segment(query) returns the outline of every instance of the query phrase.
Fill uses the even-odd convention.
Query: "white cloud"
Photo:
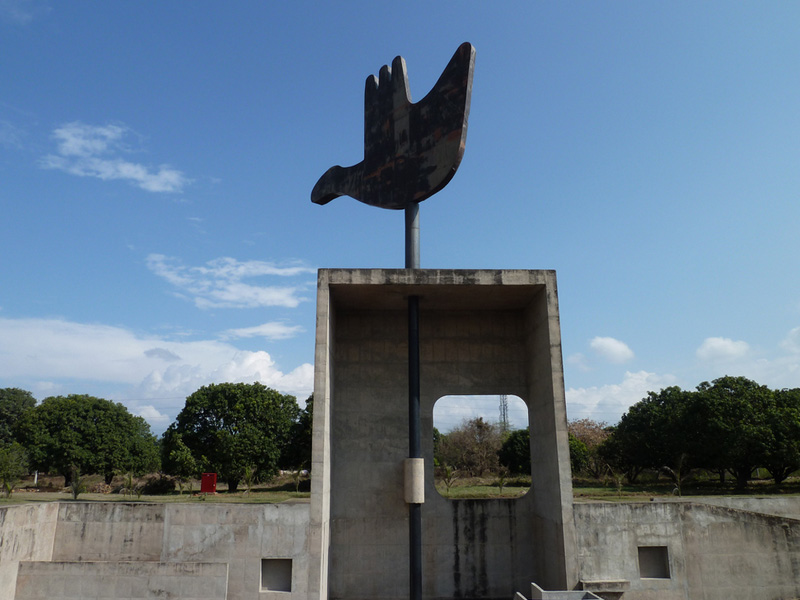
[[[786,337],[781,343],[781,347],[786,350],[792,353],[796,354],[800,354],[800,327],[796,327],[789,331]]]
[[[287,339],[293,337],[297,334],[305,330],[300,326],[290,326],[280,322],[270,322],[252,327],[226,330],[223,334],[223,339],[240,338],[263,337],[270,340]]]
[[[229,257],[220,258],[207,262],[204,266],[188,267],[181,264],[177,259],[158,254],[152,254],[147,257],[147,266],[154,273],[163,278],[177,288],[179,295],[191,298],[198,308],[250,308],[272,306],[280,306],[293,308],[306,299],[298,295],[305,286],[260,286],[244,283],[243,279],[267,276],[279,276],[290,277],[304,274],[315,273],[314,269],[302,265],[280,266],[261,261],[247,261],[241,262]]]
[[[167,165],[162,165],[155,169],[122,159],[117,154],[129,151],[123,140],[130,131],[125,126],[119,125],[91,126],[80,122],[71,122],[54,130],[53,136],[57,144],[57,154],[47,154],[41,161],[41,167],[61,170],[74,175],[94,177],[104,180],[126,180],[147,191],[156,192],[180,192],[190,181],[183,173]]]
[[[4,147],[10,149],[18,149],[22,148],[22,140],[24,133],[21,129],[10,122],[5,120],[0,120],[0,147]]]
[[[566,362],[570,365],[576,367],[582,371],[589,371],[591,370],[587,362],[586,356],[581,353],[576,353],[567,357]]]
[[[78,393],[87,393],[121,401],[135,414],[142,414],[159,433],[165,427],[164,414],[174,418],[182,406],[184,398],[203,385],[224,382],[257,382],[304,399],[313,390],[313,365],[303,364],[288,372],[281,371],[267,352],[242,351],[228,343],[213,340],[173,341],[152,336],[140,336],[122,328],[104,325],[77,323],[59,319],[0,319],[0,387],[11,386],[22,387],[43,395]]]
[[[152,405],[145,405],[140,407],[135,413],[138,416],[140,416],[150,423],[156,422],[161,424],[165,427],[168,426],[171,420],[168,415],[162,413]]]
[[[634,358],[634,352],[623,342],[614,338],[608,337],[595,337],[590,341],[590,346],[593,351],[606,360],[616,364],[620,364],[628,361]]]
[[[569,420],[585,418],[614,424],[629,407],[646,396],[648,391],[656,391],[675,384],[675,377],[671,375],[660,375],[644,371],[626,372],[621,383],[596,387],[578,388],[571,388],[566,391],[567,411]]]
[[[51,8],[38,1],[26,0],[0,0],[0,17],[4,20],[19,25],[28,25],[33,19],[48,13]]]
[[[710,337],[705,339],[696,352],[697,357],[705,361],[723,361],[743,358],[748,354],[749,346],[745,341],[734,341],[728,338],[716,337]]]

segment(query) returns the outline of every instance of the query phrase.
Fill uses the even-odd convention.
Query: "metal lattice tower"
[[[507,395],[499,395],[499,407],[500,417],[499,421],[501,430],[504,433],[509,430],[508,409],[508,399]]]

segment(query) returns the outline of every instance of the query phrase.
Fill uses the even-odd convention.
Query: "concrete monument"
[[[431,92],[417,104],[411,104],[405,62],[399,57],[367,80],[365,96],[364,161],[348,168],[333,166],[317,181],[310,198],[320,205],[344,194],[376,207],[406,210],[406,262],[404,270],[322,270],[318,281],[313,473],[310,530],[310,592],[337,599],[508,598],[534,581],[551,588],[573,587],[577,582],[572,521],[572,499],[555,276],[552,271],[462,271],[420,270],[418,204],[446,186],[459,166],[465,147],[475,51],[468,42],[459,47]],[[448,501],[436,494],[433,482],[432,411],[437,398],[452,394],[516,394],[527,403],[531,425],[532,489],[523,499],[502,501]],[[408,428],[404,428],[403,397],[408,397]],[[408,577],[399,567],[409,565]],[[402,447],[408,436],[408,454]]]

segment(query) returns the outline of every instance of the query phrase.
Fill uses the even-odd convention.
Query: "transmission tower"
[[[508,399],[507,395],[499,395],[499,407],[500,417],[499,422],[502,433],[506,433],[509,429],[508,412]]]

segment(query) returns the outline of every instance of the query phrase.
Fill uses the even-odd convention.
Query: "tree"
[[[16,428],[20,421],[24,413],[33,408],[36,404],[36,400],[30,392],[17,388],[0,388],[0,444],[10,444],[16,441]]]
[[[184,483],[191,479],[199,476],[200,471],[199,467],[190,450],[183,441],[181,434],[177,433],[174,429],[171,428],[166,431],[162,440],[161,448],[162,452],[162,467],[165,472],[178,478],[182,492]]]
[[[691,394],[673,385],[658,392],[648,392],[648,396],[630,407],[613,430],[610,437],[603,443],[599,451],[610,466],[625,473],[627,478],[632,484],[644,469],[662,470],[666,468],[673,473],[678,473],[682,479],[696,463],[692,463],[689,442],[695,434],[686,418]]]
[[[570,462],[573,475],[582,471],[586,468],[589,462],[590,453],[585,443],[581,440],[571,433],[568,434],[570,457]]]
[[[10,497],[14,487],[28,471],[28,460],[27,455],[23,447],[15,441],[11,444],[0,446],[0,481],[4,495]]]
[[[773,394],[774,403],[764,416],[771,435],[766,441],[763,464],[769,471],[776,485],[780,486],[789,475],[800,468],[800,388],[775,390]]]
[[[510,473],[530,475],[531,471],[530,448],[530,438],[529,431],[527,428],[513,431],[506,435],[498,454],[499,461],[501,465],[507,468]]]
[[[746,378],[726,376],[715,380],[710,384],[705,381],[699,385],[691,413],[691,420],[696,427],[697,434],[694,438],[695,445],[700,448],[701,460],[709,468],[729,470],[736,479],[736,487],[741,490],[746,486],[754,469],[764,464],[773,437],[766,418],[774,403],[774,394],[770,389]]]
[[[202,471],[218,473],[221,480],[226,482],[230,491],[236,491],[247,467],[256,467],[260,480],[276,475],[281,455],[289,443],[293,424],[298,418],[299,409],[294,396],[284,395],[259,383],[221,383],[202,387],[187,397],[185,405],[164,436],[165,451],[168,455],[174,449],[170,446],[178,433]]]
[[[606,470],[606,462],[600,454],[599,450],[601,446],[610,435],[610,429],[606,423],[585,418],[568,422],[568,433],[584,444],[588,453],[585,463],[585,468],[591,476],[597,479],[603,476]]]
[[[65,487],[70,485],[73,471],[102,474],[108,484],[117,472],[133,471],[139,473],[158,468],[158,452],[156,438],[150,434],[149,425],[142,418],[131,415],[122,404],[86,395],[47,397],[42,403],[25,413],[19,427],[20,439],[28,451],[32,466],[43,471],[54,470],[65,476]]]
[[[306,401],[306,405],[304,409],[300,411],[297,420],[292,424],[290,440],[285,449],[281,458],[281,467],[298,471],[304,469],[310,469],[312,456],[313,410],[313,393]]]
[[[439,459],[440,465],[454,467],[462,474],[470,476],[480,476],[488,472],[496,472],[499,465],[498,452],[501,447],[501,438],[499,426],[485,421],[481,416],[470,420],[465,420],[462,425],[441,437],[439,444]]]

